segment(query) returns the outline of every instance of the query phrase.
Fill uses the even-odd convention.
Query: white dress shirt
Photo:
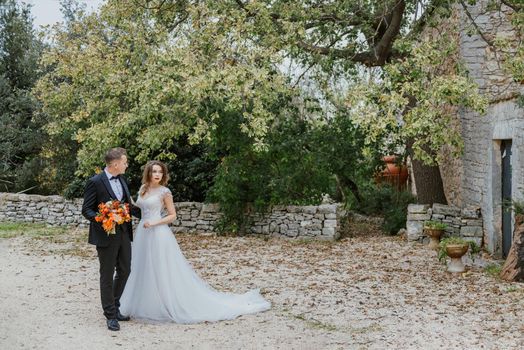
[[[117,198],[116,199],[120,201],[122,200],[123,196],[123,188],[121,183],[119,179],[115,178],[111,179],[113,176],[112,174],[108,172],[107,167],[104,169],[105,175],[106,175],[108,179],[112,189]]]

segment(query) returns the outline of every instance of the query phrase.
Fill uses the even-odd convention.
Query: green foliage
[[[362,212],[367,215],[380,215],[384,217],[383,229],[390,234],[396,234],[402,228],[406,227],[407,213],[407,207],[410,203],[414,203],[415,199],[411,193],[407,191],[399,191],[393,187],[388,185],[382,185],[368,184],[364,189],[362,193],[363,199],[363,203],[352,202],[349,207]]]
[[[430,1],[426,2],[406,1],[393,5],[386,1],[357,2],[353,1],[321,1],[313,3],[306,1],[266,1],[246,2],[184,1],[174,5],[172,1],[155,2],[158,15],[173,22],[192,24],[194,11],[198,11],[198,22],[211,17],[221,24],[219,33],[240,33],[238,38],[275,53],[284,53],[306,67],[318,87],[317,95],[321,95],[334,110],[345,110],[347,116],[365,131],[367,142],[374,143],[388,138],[391,143],[412,145],[415,157],[430,165],[439,160],[439,151],[446,145],[456,156],[462,152],[462,142],[458,127],[451,128],[455,108],[467,108],[483,113],[487,103],[478,93],[476,85],[466,78],[466,72],[460,65],[454,32],[441,31],[433,38],[419,38],[421,25],[437,25],[451,15],[453,1]],[[340,79],[350,81],[342,90],[335,82]],[[386,20],[377,22],[377,18],[389,19],[399,17],[401,22]],[[215,37],[199,35],[201,41]],[[376,65],[383,69],[365,70]],[[421,13],[423,20],[415,21]]]
[[[206,200],[220,203],[224,215],[223,228],[231,231],[242,230],[245,211],[252,207],[258,211],[275,204],[303,204],[320,202],[323,193],[333,194],[335,188],[334,173],[345,184],[371,169],[363,152],[363,137],[347,117],[341,115],[326,121],[319,115],[318,101],[302,96],[276,68],[282,55],[243,36],[246,28],[232,17],[219,22],[213,16],[224,4],[207,4],[209,8],[195,4],[185,9],[187,15],[199,22],[188,22],[172,30],[164,24],[170,19],[168,14],[133,6],[132,2],[110,1],[98,14],[76,16],[67,27],[55,28],[56,45],[46,52],[44,59],[48,72],[38,83],[36,91],[49,118],[46,129],[52,140],[45,146],[50,166],[47,173],[68,174],[76,168],[76,176],[83,178],[93,173],[106,149],[117,145],[125,147],[133,161],[128,171],[130,179],[138,177],[138,166],[150,158],[159,158],[167,163],[173,174],[171,183],[180,199],[200,200],[207,191]],[[77,193],[77,180],[69,179],[67,192]],[[66,160],[62,165],[53,159]],[[72,158],[79,159],[76,167]]]
[[[385,47],[378,39],[392,22],[375,20],[391,17],[393,8],[386,2],[320,1],[321,7],[306,1],[154,1],[114,0],[106,3],[98,13],[86,15],[70,6],[67,24],[53,28],[54,45],[44,54],[45,74],[34,89],[42,105],[48,139],[42,153],[45,158],[42,172],[50,188],[61,186],[68,194],[79,193],[81,181],[102,166],[101,159],[106,149],[113,146],[125,146],[131,160],[129,178],[139,178],[140,164],[155,157],[167,162],[173,174],[175,190],[183,198],[197,198],[207,192],[206,200],[219,202],[225,213],[223,227],[241,231],[246,210],[261,210],[275,204],[315,204],[326,193],[336,198],[359,202],[359,188],[377,167],[379,154],[388,148],[412,142],[417,157],[429,161],[444,144],[460,150],[460,135],[448,126],[453,122],[450,107],[466,107],[481,111],[484,106],[473,84],[464,78],[458,65],[450,72],[440,72],[439,67],[456,48],[426,40],[415,46],[407,33],[414,25],[410,19],[419,8],[420,2],[408,1],[400,14],[403,22]],[[310,68],[314,91],[308,93],[279,69],[285,57],[289,57]],[[387,230],[393,233],[404,224],[408,195],[391,195],[389,201],[395,205],[380,210],[388,219]],[[422,7],[449,15],[450,1],[432,1]],[[365,66],[382,66],[381,70],[365,70]],[[310,46],[326,47],[325,52]],[[381,46],[389,52],[377,53]],[[412,106],[410,96],[417,102]]]
[[[499,276],[502,269],[502,266],[498,264],[494,263],[492,264],[490,264],[484,267],[484,271],[489,275],[493,277],[497,277]]]
[[[229,106],[217,104],[211,105],[216,116],[216,126],[208,143],[207,151],[209,156],[220,160],[212,186],[208,192],[206,200],[220,204],[223,216],[218,228],[221,232],[243,232],[248,222],[248,213],[253,210],[260,212],[275,204],[303,204],[320,201],[322,194],[329,190],[328,186],[331,177],[325,166],[325,161],[320,153],[314,151],[316,144],[314,140],[319,131],[312,124],[294,117],[295,109],[289,105],[291,100],[284,95],[274,102],[271,110],[275,117],[275,122],[266,135],[266,145],[263,150],[253,147],[256,140],[242,129],[246,119],[244,114],[229,110]],[[282,115],[283,111],[294,116]],[[303,175],[309,172],[309,176]]]
[[[289,100],[284,99],[275,104],[275,121],[271,126],[266,136],[267,148],[263,151],[258,151],[252,148],[253,141],[237,126],[242,124],[242,116],[219,112],[214,142],[210,151],[220,156],[221,160],[215,180],[207,201],[218,202],[224,215],[221,227],[227,231],[241,231],[246,225],[246,210],[263,211],[272,205],[287,204],[303,205],[320,203],[323,194],[328,194],[335,198],[338,190],[351,197],[350,183],[359,182],[362,177],[369,178],[374,170],[372,166],[372,151],[364,148],[363,137],[347,118],[340,116],[321,122],[300,118],[298,110],[289,104]],[[287,106],[285,116],[277,113],[283,106]],[[335,175],[339,180],[337,185]]]
[[[437,221],[433,221],[429,220],[424,222],[424,227],[429,229],[440,230],[445,230],[448,226],[448,225],[442,222]]]
[[[513,211],[515,215],[523,215],[524,213],[524,201],[512,200],[504,200],[502,204],[503,209],[506,211]]]
[[[524,48],[521,41],[524,39],[524,5],[521,0],[505,0],[505,5],[510,6],[513,11],[508,13],[509,20],[510,20],[514,30],[514,34],[510,36],[502,34],[496,37],[492,44],[492,48],[493,48],[500,52],[499,59],[500,59],[505,70],[512,76],[514,81],[522,84],[524,81]],[[500,8],[500,2],[497,2]],[[497,10],[492,8],[489,10]]]
[[[438,163],[442,154],[440,150],[445,146],[457,157],[464,149],[459,127],[452,127],[458,123],[454,116],[457,107],[468,108],[484,114],[488,101],[479,94],[476,84],[467,78],[463,68],[457,63],[450,68],[451,72],[442,72],[441,67],[450,56],[456,55],[457,49],[452,39],[439,37],[438,40],[427,39],[409,48],[409,57],[386,65],[381,80],[368,80],[354,86],[349,92],[347,99],[352,119],[360,126],[368,130],[367,139],[372,142],[387,136],[394,142],[412,142],[414,157],[429,165]]]
[[[41,123],[33,119],[35,112],[38,108],[38,104],[31,94],[31,88],[39,76],[39,66],[38,62],[42,48],[42,44],[38,39],[33,30],[29,7],[23,4],[19,4],[15,1],[0,1],[0,127],[2,131],[0,137],[0,184],[3,191],[15,191],[24,190],[37,185],[37,174],[26,170],[33,168],[44,137],[40,129]]]
[[[58,235],[66,232],[70,228],[64,227],[55,227],[49,226],[45,224],[25,223],[11,222],[0,222],[0,238],[10,238],[18,236],[25,235],[33,237],[46,237]]]
[[[439,244],[438,258],[440,262],[445,262],[447,255],[446,249],[447,245],[469,245],[468,252],[469,256],[473,259],[479,254],[481,250],[479,246],[473,241],[464,239],[464,238],[456,236],[453,236],[442,239]]]
[[[131,6],[132,1],[112,1],[102,7],[100,12],[83,17],[68,29],[55,28],[56,44],[44,55],[44,61],[51,71],[39,82],[37,92],[44,105],[44,109],[52,118],[46,128],[53,137],[67,132],[72,140],[78,144],[79,175],[88,177],[99,163],[104,151],[110,146],[121,145],[129,150],[131,158],[143,163],[155,154],[163,160],[173,159],[177,156],[168,151],[177,139],[186,136],[190,144],[211,141],[218,116],[214,111],[214,105],[226,105],[228,110],[243,115],[242,132],[253,138],[257,147],[263,147],[262,137],[267,133],[267,121],[274,117],[266,110],[286,87],[283,78],[268,66],[266,54],[248,46],[236,47],[240,51],[247,50],[245,62],[228,63],[222,55],[235,54],[234,48],[228,48],[227,37],[214,36],[213,42],[201,42],[201,36],[218,29],[209,18],[209,27],[198,32],[191,28],[181,32],[170,32],[153,18],[152,12],[143,8]]]
[[[55,43],[43,56],[47,74],[38,82],[35,92],[43,105],[43,110],[48,119],[45,128],[50,137],[44,148],[47,166],[43,171],[49,180],[59,184],[58,177],[67,177],[63,184],[73,183],[75,177],[86,178],[103,165],[101,160],[105,151],[112,146],[121,146],[127,149],[129,156],[135,163],[130,164],[129,178],[138,178],[140,173],[139,165],[154,157],[167,162],[174,175],[176,188],[186,199],[201,199],[209,186],[220,156],[207,151],[206,146],[216,142],[218,122],[232,115],[239,116],[237,128],[250,139],[250,147],[260,150],[266,147],[263,138],[274,115],[269,110],[289,89],[283,76],[277,73],[271,63],[271,52],[260,50],[246,42],[231,47],[228,34],[215,35],[220,24],[209,18],[206,27],[194,28],[190,26],[174,32],[155,19],[151,10],[133,6],[133,1],[110,1],[97,13],[86,15],[79,13],[71,18],[67,26],[56,26],[53,32]],[[202,41],[211,33],[214,41]]]

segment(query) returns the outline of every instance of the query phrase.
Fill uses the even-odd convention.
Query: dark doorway
[[[512,171],[511,166],[512,144],[512,140],[502,140],[501,145],[502,173],[502,199],[503,203],[510,203],[512,198],[511,194],[512,190]],[[502,217],[502,251],[504,259],[508,255],[512,242],[512,212],[508,210],[503,210]]]

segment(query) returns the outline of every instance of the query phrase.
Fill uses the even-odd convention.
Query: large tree
[[[66,26],[56,26],[52,33],[53,44],[42,58],[47,71],[34,90],[43,105],[43,110],[48,119],[46,126],[50,139],[44,150],[45,156],[58,162],[45,169],[51,179],[57,173],[67,173],[81,178],[91,175],[100,164],[107,147],[119,145],[126,147],[132,159],[141,164],[152,157],[174,162],[181,155],[181,139],[190,144],[210,143],[218,126],[224,123],[223,119],[233,114],[238,120],[237,127],[250,139],[251,147],[262,150],[267,146],[264,142],[268,124],[279,114],[286,114],[286,105],[294,94],[283,76],[269,63],[273,53],[248,41],[238,40],[239,33],[218,30],[211,41],[210,32],[194,30],[205,23],[194,23],[174,30],[155,18],[151,10],[133,6],[134,1],[110,1],[97,12],[88,15],[82,14]],[[139,165],[131,164],[132,170],[139,172]],[[208,26],[222,26],[209,20]],[[78,165],[72,163],[71,156],[78,161]],[[77,173],[67,171],[67,165]],[[282,107],[275,112],[275,105]]]
[[[174,31],[184,26],[198,24],[197,30],[203,33],[199,40],[213,40],[215,34],[220,35],[233,32],[240,35],[239,40],[245,40],[298,62],[315,81],[326,101],[331,101],[336,108],[360,109],[359,101],[355,101],[353,97],[363,92],[362,76],[370,83],[390,82],[388,89],[382,89],[379,97],[396,100],[396,106],[393,110],[402,114],[409,113],[406,118],[398,118],[402,128],[394,127],[385,116],[389,115],[382,110],[380,98],[373,100],[378,112],[369,114],[372,122],[366,124],[374,134],[379,129],[393,133],[398,130],[402,136],[410,136],[403,141],[409,154],[414,157],[414,169],[419,201],[427,203],[446,201],[437,162],[440,148],[449,142],[453,151],[460,151],[459,130],[449,128],[451,113],[440,113],[444,105],[451,107],[470,107],[481,111],[485,105],[473,93],[476,87],[465,79],[465,71],[456,64],[452,64],[453,70],[443,71],[430,62],[422,62],[422,66],[412,52],[423,51],[429,47],[433,52],[421,52],[418,57],[431,57],[443,52],[450,53],[447,40],[425,41],[420,51],[417,42],[422,40],[421,32],[425,28],[443,22],[452,12],[454,0],[387,0],[365,1],[345,0],[335,1],[321,0],[309,1],[265,0],[208,1],[140,0],[134,3],[157,13],[158,20]],[[440,99],[436,104],[429,101],[435,95],[421,90],[407,91],[420,81],[419,88],[432,87],[430,80],[435,77],[441,85],[447,83],[448,90],[440,92]],[[354,101],[352,106],[340,102],[341,94],[334,88],[333,82],[342,79],[346,81],[345,90],[350,92],[347,101]],[[401,80],[397,75],[389,75],[398,65],[403,65]],[[413,70],[406,62],[415,63]],[[296,74],[301,78],[307,74]],[[434,72],[428,68],[438,68]],[[449,88],[456,84],[459,88]],[[442,62],[442,57],[436,57]]]
[[[2,190],[23,190],[35,185],[37,173],[33,171],[38,168],[39,160],[35,157],[39,151],[42,140],[41,125],[33,120],[34,114],[38,107],[36,101],[31,94],[31,90],[39,75],[39,67],[38,62],[42,49],[42,44],[38,39],[34,29],[29,7],[12,0],[0,0],[0,150],[0,185]]]
[[[344,114],[330,120],[324,119],[317,100],[304,94],[277,68],[283,57],[279,51],[262,45],[254,37],[245,37],[242,25],[234,26],[218,21],[203,8],[191,8],[193,20],[175,27],[156,10],[138,6],[131,1],[110,1],[97,12],[87,15],[77,12],[67,24],[55,27],[52,34],[53,42],[42,58],[47,72],[38,83],[34,91],[42,102],[47,121],[46,128],[50,138],[44,149],[49,166],[44,170],[48,178],[79,185],[101,165],[102,156],[108,147],[119,145],[128,149],[133,181],[139,179],[139,165],[152,158],[161,158],[171,165],[173,173],[171,184],[177,194],[188,194],[178,200],[203,200],[205,186],[212,187],[207,199],[219,202],[229,221],[224,226],[241,228],[243,215],[248,203],[255,203],[258,208],[273,204],[321,202],[322,194],[332,191],[335,173],[342,187],[346,187],[360,199],[355,181],[371,168],[367,161],[371,152],[364,153],[362,134]],[[185,184],[196,180],[204,184],[191,193]],[[69,186],[69,195],[76,186]]]
[[[153,156],[171,160],[177,155],[170,150],[176,140],[184,136],[192,143],[213,141],[226,116],[234,114],[240,131],[249,138],[254,151],[267,150],[266,135],[278,116],[288,114],[289,107],[303,98],[299,82],[307,77],[314,82],[314,93],[328,108],[355,120],[373,143],[385,137],[406,143],[412,155],[424,162],[417,169],[430,170],[426,178],[414,174],[420,180],[419,193],[431,195],[421,201],[428,202],[445,200],[437,166],[427,166],[438,159],[438,150],[446,143],[460,151],[459,132],[449,128],[450,115],[448,106],[483,107],[472,84],[465,79],[459,65],[454,65],[450,71],[431,71],[436,66],[420,61],[426,58],[441,58],[444,51],[432,40],[416,46],[414,39],[424,25],[449,14],[451,1],[279,1],[220,1],[127,0],[107,2],[98,13],[83,17],[67,28],[57,28],[54,35],[55,44],[44,57],[48,72],[39,83],[36,90],[50,119],[46,129],[53,140],[46,149],[46,154],[62,160],[61,155],[78,154],[79,166],[77,175],[86,176],[94,171],[105,148],[118,144],[126,146],[137,160],[142,161]],[[291,78],[278,69],[288,59],[299,63],[304,71]],[[358,117],[358,112],[365,107],[365,119]]]

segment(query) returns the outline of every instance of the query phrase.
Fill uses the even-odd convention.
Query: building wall
[[[506,74],[494,50],[483,38],[480,34],[476,34],[471,25],[471,20],[459,4],[455,9],[459,13],[458,20],[460,56],[464,62],[471,76],[478,84],[482,93],[489,99],[490,105],[485,116],[463,110],[459,112],[464,143],[464,154],[460,160],[456,161],[451,160],[441,168],[448,198],[452,204],[462,206],[477,206],[481,207],[484,223],[484,244],[490,252],[499,255],[502,241],[501,224],[501,165],[500,140],[512,139],[512,199],[523,199],[524,187],[524,110],[517,105],[517,97],[523,87]],[[508,16],[512,12],[508,7],[502,7],[502,11],[486,11],[487,0],[481,0],[476,5],[467,7],[485,38],[492,40],[497,37],[514,37]],[[449,171],[458,165],[457,172]]]

